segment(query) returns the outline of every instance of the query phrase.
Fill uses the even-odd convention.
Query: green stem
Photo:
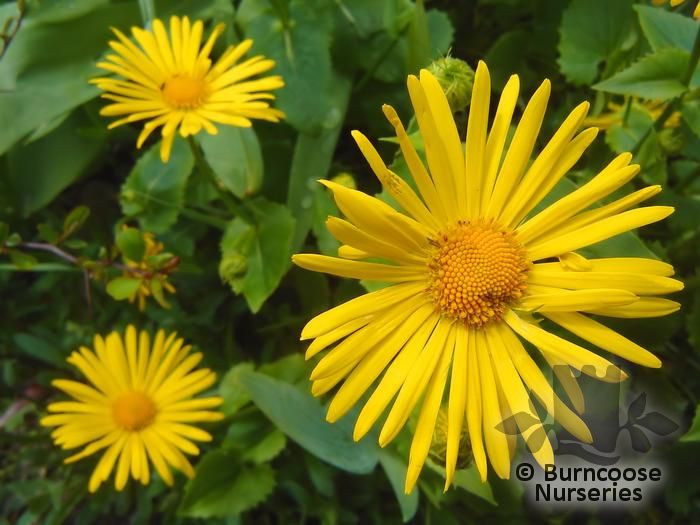
[[[149,28],[155,17],[155,6],[153,0],[138,0],[139,7],[144,26]]]
[[[233,195],[224,189],[216,177],[211,167],[204,157],[200,148],[196,143],[192,136],[188,136],[188,142],[195,158],[195,162],[200,173],[206,177],[218,192],[221,199],[232,214],[240,218],[248,224],[252,224],[253,220],[249,212],[245,209],[244,204]]]

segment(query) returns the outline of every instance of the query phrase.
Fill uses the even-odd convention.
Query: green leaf
[[[74,233],[83,226],[85,222],[90,216],[90,210],[87,206],[81,205],[71,210],[64,220],[62,237],[66,238]]]
[[[68,368],[65,359],[66,357],[60,349],[53,344],[49,343],[46,339],[29,333],[15,333],[12,337],[14,343],[19,351],[40,361],[62,369]]]
[[[49,203],[60,193],[79,178],[86,170],[102,149],[102,137],[84,137],[75,131],[86,123],[84,118],[73,115],[50,134],[27,145],[19,145],[8,151],[8,178],[14,194],[14,199],[18,204],[23,215],[27,216],[42,208]],[[0,105],[0,115],[3,111]],[[11,129],[15,124],[9,124]],[[0,126],[2,121],[0,116]]]
[[[632,17],[632,0],[573,0],[563,13],[560,31],[559,52],[559,63],[561,71],[568,80],[575,84],[589,84],[597,78],[600,64],[620,48],[629,30]]]
[[[698,24],[692,18],[654,6],[636,5],[634,7],[638,14],[641,27],[649,43],[654,51],[666,48],[677,48],[691,53],[694,40],[698,30]]]
[[[59,232],[55,230],[52,226],[46,223],[42,223],[37,226],[37,230],[39,235],[41,239],[50,244],[56,244],[59,238]]]
[[[414,517],[418,507],[419,499],[419,490],[414,490],[409,494],[405,494],[404,489],[404,481],[406,470],[406,464],[392,453],[382,450],[379,454],[379,461],[389,480],[399,505],[404,523],[408,522]]]
[[[653,124],[653,120],[648,112],[637,104],[632,104],[629,110],[626,120],[624,119],[610,127],[606,132],[605,137],[605,141],[611,148],[614,152],[621,153],[631,151],[635,148],[637,144],[647,133],[649,129]],[[624,112],[625,108],[620,111]]]
[[[265,55],[277,63],[272,73],[284,77],[285,86],[276,93],[277,105],[286,115],[286,121],[299,130],[316,131],[323,123],[326,110],[323,95],[330,80],[332,69],[330,55],[332,20],[329,8],[330,3],[293,0],[289,3],[289,20],[283,20],[278,17],[271,4],[263,0],[243,0],[237,12],[237,21],[243,29],[246,37],[254,39],[252,53]]]
[[[18,269],[23,270],[31,270],[38,262],[36,258],[32,255],[15,249],[9,249],[8,253],[12,262]]]
[[[691,425],[687,432],[680,438],[680,441],[687,442],[696,442],[700,441],[700,405],[696,406],[695,415]]]
[[[128,228],[130,227],[121,229],[117,232],[115,241],[117,246],[123,255],[128,259],[135,262],[139,262],[143,260],[146,252],[146,247],[142,232],[135,228]]]
[[[455,472],[454,482],[455,486],[463,489],[487,501],[493,505],[497,505],[491,487],[489,483],[483,483],[480,478],[476,467],[473,465],[466,469],[460,469]]]
[[[435,9],[431,9],[426,12],[428,34],[430,42],[429,57],[433,59],[446,54],[452,44],[455,30],[449,17],[445,12]]]
[[[352,438],[353,422],[349,416],[337,423],[330,425],[325,420],[325,410],[309,393],[303,392],[293,386],[263,374],[245,370],[240,379],[247,389],[253,401],[274,424],[291,439],[319,458],[345,471],[355,473],[367,473],[373,470],[378,460],[377,446],[368,439],[355,443]]]
[[[278,430],[274,430],[266,435],[263,439],[245,451],[242,457],[246,460],[259,464],[267,463],[273,459],[285,449],[287,442],[285,435]]]
[[[207,453],[197,466],[195,478],[187,484],[179,513],[185,516],[200,518],[208,518],[234,516],[252,508],[265,500],[275,487],[275,475],[271,467],[266,464],[251,466],[241,465],[238,461],[236,455],[229,451],[218,450]]]
[[[139,20],[136,4],[113,5],[95,1],[82,3],[81,9],[70,10],[66,2],[54,11],[62,16],[51,15],[53,2],[41,2],[37,9],[31,9],[0,63],[0,129],[4,130],[0,135],[0,155],[28,133],[41,136],[37,131],[44,127],[47,132],[72,109],[96,96],[99,90],[87,81],[97,73],[94,63],[96,58],[106,49],[110,35],[109,26],[125,28]]]
[[[136,218],[144,230],[156,233],[164,233],[176,222],[184,202],[185,187],[194,165],[194,159],[190,149],[184,140],[175,138],[169,162],[165,165],[160,159],[160,143],[155,144],[140,157],[121,189],[120,202],[125,215]]]
[[[219,384],[219,394],[224,401],[221,407],[221,411],[228,416],[232,415],[250,401],[250,397],[240,380],[240,376],[242,372],[248,370],[253,371],[255,366],[251,363],[239,363],[231,368],[223,377]]]
[[[264,172],[261,148],[255,131],[251,128],[242,128],[230,126],[222,126],[216,135],[201,133],[198,139],[207,161],[217,177],[227,189],[240,198],[245,198],[256,192],[261,186]]]
[[[408,28],[407,35],[407,67],[409,71],[415,72],[428,65],[431,57],[430,48],[430,38],[426,13],[423,0],[416,0],[413,11],[413,16]]]
[[[683,103],[681,110],[681,113],[684,121],[696,136],[700,137],[700,101],[688,101]]]
[[[107,283],[106,288],[107,293],[116,300],[121,300],[128,299],[136,293],[141,283],[140,279],[136,279],[125,277],[117,277]]]
[[[318,209],[315,206],[315,196],[319,190],[317,180],[327,177],[342,128],[350,97],[352,85],[350,80],[340,75],[334,75],[332,82],[333,89],[328,112],[325,120],[326,124],[319,134],[300,133],[297,138],[290,170],[287,197],[287,206],[297,221],[292,245],[295,252],[303,245],[310,227],[318,228],[318,221],[313,221]]]
[[[253,214],[256,225],[251,225],[238,218],[231,221],[221,241],[221,252],[223,257],[230,253],[237,253],[246,258],[246,269],[242,275],[234,275],[227,279],[235,293],[244,295],[251,311],[257,312],[264,302],[277,287],[291,263],[291,245],[295,222],[294,217],[285,206],[259,198],[247,204]]]
[[[593,86],[594,89],[611,93],[636,96],[647,99],[660,100],[667,100],[683,94],[687,88],[681,81],[687,67],[689,58],[687,53],[678,49],[666,48],[644,57],[624,70]]]

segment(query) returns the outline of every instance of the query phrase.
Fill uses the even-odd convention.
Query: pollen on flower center
[[[165,101],[173,107],[179,109],[189,109],[194,108],[200,105],[205,95],[205,82],[201,79],[193,78],[189,76],[175,76],[166,80],[162,88],[162,93]]]
[[[153,401],[145,394],[137,391],[133,391],[122,395],[113,402],[112,407],[112,413],[115,423],[120,427],[128,431],[138,431],[143,429],[151,424],[156,416],[157,410]]]
[[[511,232],[504,231],[496,224],[490,221],[460,221],[454,226],[440,233],[436,239],[431,241],[434,247],[433,255],[429,263],[431,282],[429,290],[440,312],[445,316],[461,320],[469,326],[478,328],[493,320],[500,319],[505,312],[508,304],[520,297],[525,289],[528,263],[524,256],[524,251]]]

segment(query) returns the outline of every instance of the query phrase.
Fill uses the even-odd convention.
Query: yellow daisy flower
[[[668,3],[673,7],[683,4],[686,0],[652,0],[653,5],[659,6]],[[694,18],[700,18],[700,3],[699,1],[694,10],[693,15]]]
[[[66,459],[68,464],[105,450],[89,481],[89,492],[95,492],[116,466],[115,488],[122,491],[130,475],[144,485],[150,482],[150,462],[166,484],[173,485],[171,466],[191,478],[194,474],[193,467],[183,454],[198,455],[199,449],[192,441],[211,442],[211,435],[191,424],[221,420],[224,414],[210,410],[223,403],[220,397],[192,398],[215,383],[215,375],[209,368],[193,371],[204,355],[200,353],[190,354],[191,345],[185,345],[175,332],[168,335],[160,329],[152,342],[146,330],[139,332],[130,324],[123,337],[115,331],[104,338],[96,334],[93,351],[83,346],[66,360],[80,370],[90,383],[61,379],[53,381],[53,385],[75,399],[48,404],[48,411],[54,413],[43,418],[40,424],[57,428],[51,433],[55,443],[64,449],[85,448]]]
[[[462,432],[468,431],[474,461],[483,481],[487,477],[487,457],[498,477],[509,478],[513,437],[504,432],[502,423],[513,415],[528,446],[540,440],[530,438],[534,432],[544,432],[539,416],[531,408],[528,390],[572,434],[589,443],[592,435],[576,412],[583,412],[583,399],[572,369],[615,383],[627,375],[608,360],[547,330],[538,323],[544,317],[599,348],[645,366],[658,367],[662,364],[654,355],[585,314],[614,317],[655,317],[677,311],[679,304],[656,296],[681,289],[670,265],[657,260],[638,258],[585,259],[576,250],[667,217],[674,210],[666,205],[629,209],[661,191],[659,186],[649,186],[596,209],[593,204],[628,183],[639,171],[630,154],[622,154],[586,184],[540,211],[533,210],[573,166],[598,134],[595,128],[576,133],[590,108],[586,101],[574,109],[533,162],[529,162],[550,94],[550,82],[545,80],[529,101],[507,149],[506,142],[519,90],[519,78],[514,74],[506,84],[489,130],[490,76],[483,61],[477,68],[468,119],[465,152],[445,95],[436,79],[427,70],[408,78],[408,89],[424,144],[428,167],[424,166],[393,107],[383,106],[384,113],[395,129],[400,147],[419,192],[389,170],[364,134],[353,131],[356,142],[388,194],[402,207],[403,213],[366,194],[324,180],[346,219],[330,217],[326,225],[341,244],[338,258],[314,254],[297,254],[292,259],[300,267],[344,277],[392,283],[318,315],[305,326],[300,339],[313,339],[306,354],[307,359],[332,346],[311,373],[313,395],[320,395],[341,384],[330,404],[326,419],[335,423],[378,381],[356,420],[354,439],[362,438],[392,403],[378,438],[383,447],[397,435],[422,399],[411,447],[405,489],[411,492],[427,457],[447,388],[446,489],[453,480]],[[523,339],[536,347],[558,376],[571,399],[575,412],[559,399],[523,344]],[[552,445],[548,441],[531,451],[540,464],[553,463]]]
[[[126,116],[110,124],[109,129],[128,123],[147,120],[137,141],[138,149],[155,129],[162,127],[161,159],[167,163],[177,129],[182,137],[195,135],[203,129],[210,134],[217,134],[216,123],[250,128],[252,118],[277,122],[284,117],[283,113],[270,107],[269,101],[275,97],[267,92],[284,86],[281,76],[269,76],[253,80],[249,78],[274,68],[275,62],[258,55],[237,65],[238,60],[253,46],[251,40],[229,47],[217,62],[213,63],[210,54],[217,39],[225,29],[224,24],[218,24],[202,47],[203,23],[200,19],[192,24],[188,18],[172,16],[169,35],[160,19],[154,20],[152,31],[132,26],[132,34],[138,46],[117,29],[112,29],[119,40],[108,42],[115,54],[107,55],[106,60],[97,64],[99,68],[115,74],[118,78],[106,77],[90,80],[105,92],[102,97],[114,102],[100,110],[104,116]]]

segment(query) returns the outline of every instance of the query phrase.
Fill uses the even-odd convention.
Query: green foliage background
[[[411,116],[404,79],[447,52],[475,66],[479,58],[488,62],[496,94],[512,72],[521,75],[520,110],[543,77],[553,80],[553,92],[539,144],[549,137],[569,110],[582,100],[592,100],[592,114],[606,113],[608,102],[621,103],[618,121],[599,138],[557,194],[586,181],[617,152],[633,150],[643,170],[635,185],[662,184],[665,191],[654,201],[675,206],[677,212],[666,221],[593,247],[592,253],[653,256],[671,261],[687,288],[676,297],[684,307],[669,318],[621,322],[617,328],[662,358],[662,370],[625,365],[632,373],[623,393],[642,390],[681,429],[653,447],[667,466],[668,482],[645,508],[616,516],[627,523],[687,523],[700,521],[700,417],[692,423],[700,393],[700,289],[697,276],[700,247],[700,93],[698,23],[690,17],[694,1],[674,11],[631,0],[433,0],[222,0],[137,2],[128,0],[30,0],[0,4],[0,25],[4,42],[0,73],[0,523],[34,524],[267,523],[461,523],[506,522],[597,523],[602,517],[572,512],[544,515],[525,505],[520,482],[494,479],[482,486],[472,466],[458,472],[455,489],[443,494],[440,468],[429,464],[412,495],[401,493],[410,434],[405,430],[394,445],[380,450],[373,434],[356,444],[351,440],[352,414],[333,426],[323,422],[324,402],[311,398],[299,330],[314,314],[362,292],[361,285],[291,268],[290,255],[300,250],[333,254],[338,246],[325,230],[324,219],[338,210],[317,179],[349,172],[362,190],[376,194],[380,189],[350,137],[349,130],[358,128],[374,140],[393,134],[380,111],[381,103],[392,103],[406,120]],[[205,354],[205,365],[217,370],[226,419],[212,426],[215,439],[197,460],[197,477],[168,489],[157,479],[144,489],[132,483],[120,494],[107,483],[94,497],[87,494],[87,479],[94,465],[90,459],[68,467],[38,420],[56,395],[49,381],[75,373],[64,360],[78,345],[89,344],[93,334],[124,328],[127,323],[176,330]],[[221,128],[218,136],[196,138],[222,191],[236,200],[239,214],[235,219],[182,140],[177,140],[168,166],[161,164],[153,138],[141,152],[134,147],[137,128],[121,127],[108,133],[97,90],[86,81],[97,74],[94,63],[106,51],[110,25],[124,30],[139,23],[150,6],[161,19],[175,13],[226,24],[225,43],[254,38],[253,52],[273,57],[286,83],[276,103],[288,116],[283,124],[256,123],[253,129]],[[134,289],[109,262],[144,257],[141,236],[123,232],[122,225],[154,233],[178,264],[168,279],[178,288],[167,310],[151,299],[143,312],[123,299]],[[72,262],[30,247],[32,242],[56,245],[76,259]],[[663,102],[668,110],[652,115],[642,107],[640,98]],[[384,158],[391,161],[396,145],[380,142]],[[663,122],[680,111],[679,127],[668,130]],[[603,398],[606,388],[584,383],[585,388]],[[465,114],[456,115],[464,130]]]

